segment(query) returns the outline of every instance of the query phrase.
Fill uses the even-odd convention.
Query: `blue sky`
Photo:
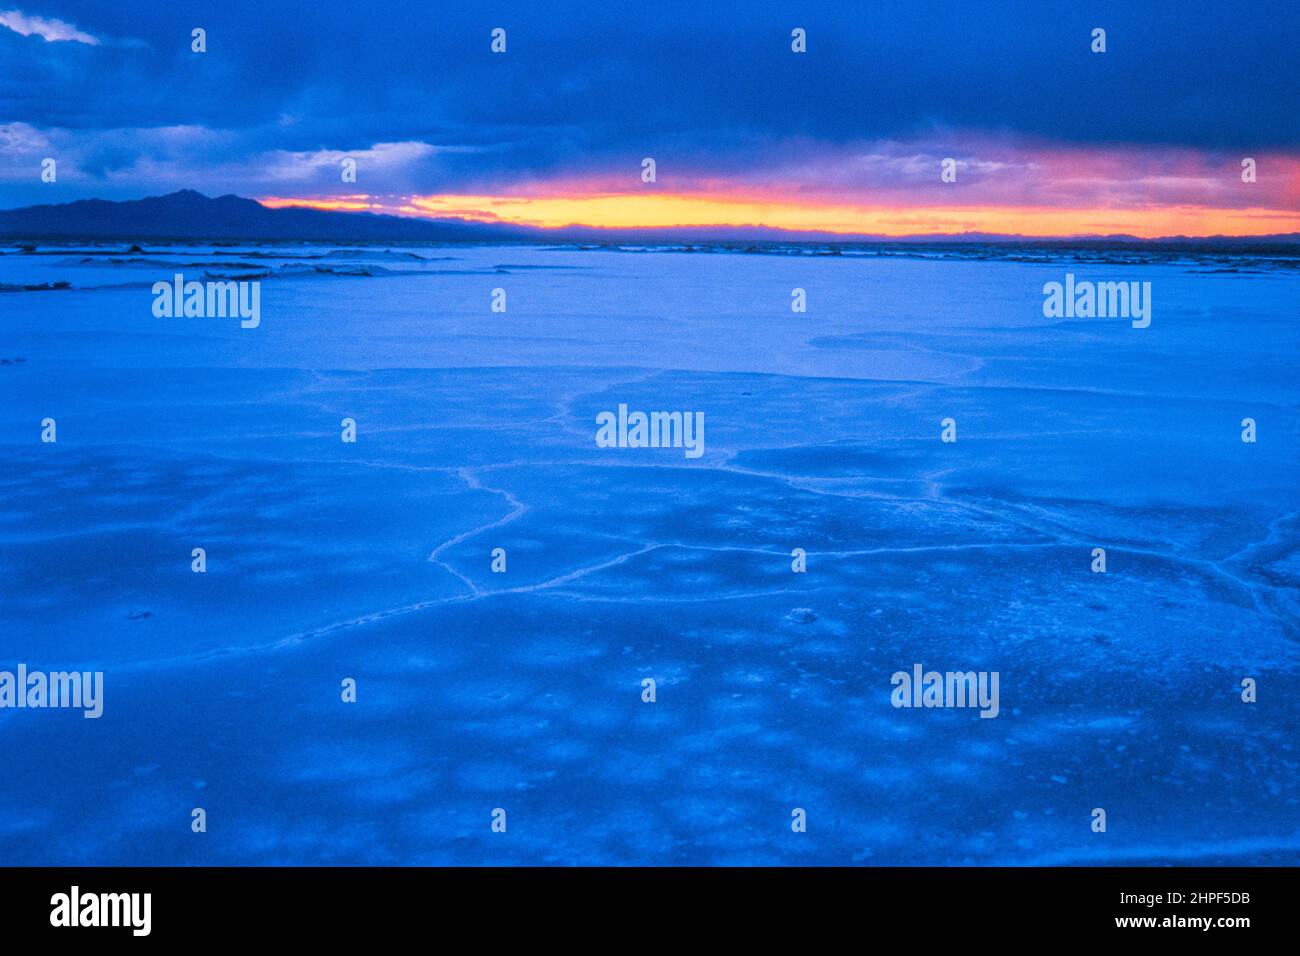
[[[1155,192],[1120,196],[1127,209],[1152,204],[1295,211],[1300,137],[1300,4],[1100,3],[417,3],[388,5],[330,2],[124,3],[0,0],[0,207],[89,197],[131,198],[179,189],[321,201],[349,195],[368,208],[428,215],[411,197],[600,195],[636,179],[642,157],[657,159],[662,192],[816,204],[844,195],[864,208],[1059,206],[1064,180],[1084,179],[1071,208],[1093,208],[1126,180],[1141,179]],[[1243,156],[1269,156],[1271,171],[1251,194],[1219,190]],[[932,165],[950,155],[964,164],[963,192],[936,193]],[[361,174],[355,187],[338,181],[338,160],[357,157]],[[60,161],[58,188],[40,182],[40,158]],[[808,53],[791,53],[790,29],[807,29]],[[490,52],[490,30],[507,30],[507,53]],[[1107,29],[1107,53],[1090,52],[1090,31]],[[207,53],[189,49],[193,27],[207,29]],[[482,203],[482,219],[504,214]]]

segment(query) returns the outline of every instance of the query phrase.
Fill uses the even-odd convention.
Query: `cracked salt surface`
[[[1052,324],[1023,302],[1059,269],[1051,263],[893,261],[468,248],[412,250],[421,260],[319,249],[320,263],[380,264],[401,276],[284,276],[266,286],[259,330],[160,323],[118,265],[4,256],[0,283],[73,282],[71,291],[7,295],[0,353],[28,359],[0,370],[6,467],[0,474],[0,647],[6,660],[106,671],[106,708],[94,729],[1,711],[0,854],[12,863],[909,863],[1296,862],[1300,852],[1297,764],[1300,515],[1294,309],[1300,278],[1197,274],[1155,262],[1110,266],[1108,275],[1154,283],[1153,326]],[[616,406],[703,409],[709,425],[706,456],[595,447],[595,414]],[[891,709],[889,675],[913,665],[1001,672],[1002,714]],[[200,842],[163,821],[189,813],[197,780],[224,838]],[[791,286],[820,289],[807,316],[788,314]],[[494,839],[485,822],[492,806],[510,809],[510,840]],[[509,283],[511,313],[487,312],[488,286]],[[59,445],[40,447],[32,423],[58,416]],[[1237,440],[1244,415],[1262,422],[1256,446]],[[358,704],[339,704],[340,677],[358,679]],[[937,441],[940,418],[961,423],[956,446]],[[1240,677],[1258,679],[1259,704],[1239,702]],[[1086,827],[1093,806],[1109,813],[1104,840]],[[337,441],[342,416],[358,420],[358,444]],[[206,547],[210,571],[191,575],[189,549]],[[1107,574],[1087,572],[1092,547],[1107,547]],[[808,833],[788,831],[792,806],[808,810]],[[640,702],[642,677],[658,681],[656,704]],[[807,549],[807,573],[790,573],[793,547]],[[506,575],[489,570],[496,546],[510,555]]]

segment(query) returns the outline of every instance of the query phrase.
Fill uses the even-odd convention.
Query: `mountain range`
[[[167,195],[127,201],[83,200],[57,205],[40,205],[0,211],[0,239],[129,239],[237,240],[402,241],[489,241],[526,237],[529,231],[518,227],[460,220],[430,220],[352,212],[338,212],[298,207],[270,208],[251,199],[230,195],[211,198],[193,190],[183,190]]]

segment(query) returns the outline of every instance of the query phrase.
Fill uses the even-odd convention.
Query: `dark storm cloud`
[[[101,42],[50,41],[0,27],[0,124],[66,132],[58,141],[70,150],[112,131],[188,127],[217,131],[199,156],[186,155],[186,171],[225,167],[272,151],[365,150],[377,143],[416,142],[457,149],[434,154],[412,174],[428,189],[583,171],[665,150],[724,176],[796,141],[827,146],[955,129],[1028,136],[1068,145],[1143,144],[1217,149],[1288,150],[1300,142],[1299,5],[1172,3],[595,3],[342,3],[338,2],[104,3],[94,0],[12,0],[24,15],[62,21]],[[87,148],[86,172],[129,167],[135,157],[129,138]],[[809,54],[791,56],[788,35],[794,26],[807,28]],[[508,55],[489,53],[489,31],[498,25],[508,30]],[[1089,32],[1095,25],[1107,29],[1108,53],[1089,53]],[[208,53],[190,53],[190,30],[199,25],[208,31]],[[159,147],[145,137],[141,152]]]

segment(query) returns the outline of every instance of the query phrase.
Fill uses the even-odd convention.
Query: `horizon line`
[[[57,203],[41,203],[0,209],[0,215],[44,208],[60,208],[88,201],[119,205],[191,194],[210,202],[231,198],[252,202],[270,213],[298,208],[348,218],[386,218],[406,223],[462,225],[502,230],[503,235],[462,241],[578,239],[661,237],[667,241],[691,241],[691,233],[722,233],[717,235],[700,235],[695,241],[722,242],[760,242],[783,241],[796,243],[907,242],[1127,242],[1147,245],[1165,242],[1261,241],[1300,242],[1300,213],[1295,221],[1296,228],[1269,232],[1175,232],[1144,235],[1133,232],[1008,232],[987,228],[937,229],[902,232],[871,232],[812,225],[802,228],[751,221],[713,221],[644,223],[536,222],[493,215],[431,214],[438,199],[416,197],[414,202],[395,208],[366,201],[370,196],[350,196],[331,198],[301,197],[253,197],[224,192],[214,197],[191,187],[130,199],[80,198]],[[655,197],[691,201],[684,194],[656,193]],[[399,238],[390,240],[376,239],[364,241],[419,241]],[[528,204],[537,200],[503,200]],[[726,230],[736,230],[734,237],[725,236]],[[11,241],[0,230],[0,240]]]

